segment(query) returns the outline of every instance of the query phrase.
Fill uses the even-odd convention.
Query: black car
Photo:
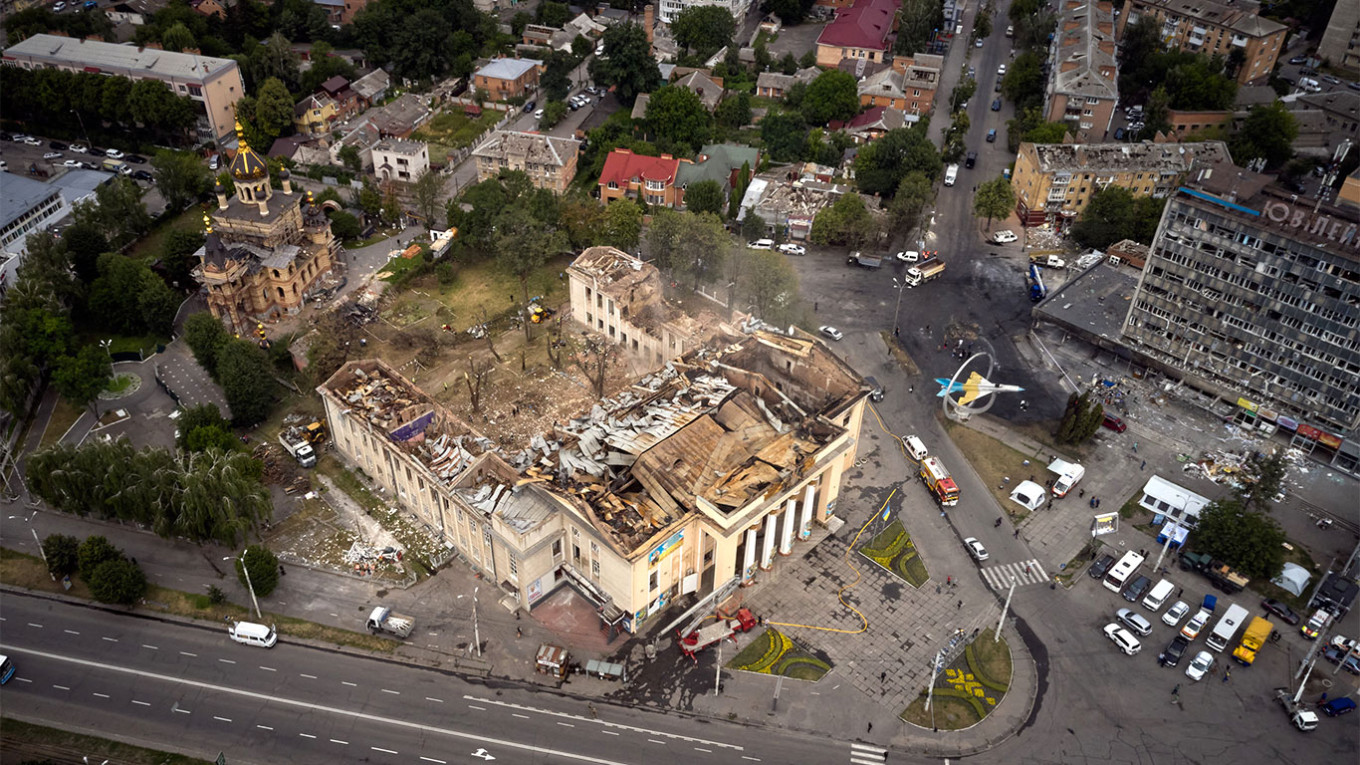
[[[0,132],[0,141],[7,142],[13,142],[13,136],[6,132]]]
[[[145,164],[148,160],[140,155],[130,154],[124,157],[124,161],[135,164]]]
[[[130,174],[133,179],[150,182],[154,182],[154,176],[149,171],[143,170],[137,170]]]
[[[1116,141],[1122,141],[1125,136],[1125,129],[1122,127],[1116,129],[1114,136]]]
[[[1091,567],[1088,572],[1091,578],[1099,580],[1104,577],[1115,561],[1112,555],[1107,554],[1100,557]]]
[[[534,111],[536,106],[536,101],[532,100],[526,102],[522,108],[523,113],[530,113]]]
[[[1266,599],[1262,601],[1261,606],[1266,611],[1275,615],[1288,624],[1295,626],[1299,624],[1300,620],[1299,616],[1294,612],[1287,605],[1280,601],[1275,599]]]
[[[998,98],[992,102],[991,107],[991,111],[1000,111],[1002,107],[1002,99]]]
[[[1124,589],[1122,593],[1123,598],[1129,602],[1136,602],[1146,595],[1152,586],[1152,582],[1149,577],[1143,575],[1139,575],[1128,584]]]
[[[1159,656],[1159,665],[1163,666],[1176,667],[1189,645],[1189,641],[1181,635],[1176,635]]]
[[[54,151],[65,151],[69,149],[68,144],[62,142],[56,141],[49,142],[49,147]]]
[[[966,156],[965,163],[965,168],[971,168],[975,167],[976,161],[978,156],[976,151],[969,151]]]

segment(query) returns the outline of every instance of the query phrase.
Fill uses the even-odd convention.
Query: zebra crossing
[[[875,746],[857,743],[851,743],[851,762],[857,765],[876,765],[887,762],[887,749]]]
[[[1010,586],[1013,577],[1016,581],[1016,587],[1022,586],[1048,583],[1050,579],[1037,559],[1025,561],[1003,564],[981,569],[982,576],[995,591],[1006,591]]]

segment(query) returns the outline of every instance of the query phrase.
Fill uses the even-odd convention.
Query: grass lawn
[[[1026,455],[995,439],[947,419],[942,419],[945,429],[986,485],[1000,506],[1018,523],[1030,514],[1009,498],[1010,490],[1033,474],[1037,480],[1042,479],[1046,464],[1045,455]],[[1027,458],[1031,462],[1027,467],[1023,463]]]
[[[357,249],[365,247],[393,238],[397,232],[389,229],[378,228],[373,235],[365,239],[355,240],[343,240],[343,246],[348,249]]]
[[[480,323],[482,312],[492,317],[509,307],[511,295],[516,306],[524,299],[518,278],[503,268],[494,260],[484,260],[458,266],[456,281],[447,285],[439,285],[433,282],[421,286],[422,291],[434,290],[442,309],[440,323],[449,323],[454,331],[461,331]],[[529,276],[528,293],[530,297],[543,296],[545,306],[554,307],[568,301],[568,283],[560,276],[571,261],[571,255],[551,260]]]
[[[129,253],[130,257],[140,260],[150,260],[160,256],[163,240],[170,232],[178,230],[203,230],[203,211],[198,205],[192,205],[186,210],[172,218],[165,220],[158,225],[147,235],[133,245]]]
[[[6,717],[0,722],[4,731],[4,742],[0,746],[0,759],[17,762],[83,762],[107,761],[133,765],[205,765],[210,761],[135,746],[115,741],[29,723]]]
[[[79,418],[86,409],[73,405],[62,398],[58,398],[39,444],[39,448],[45,448],[56,443]]]
[[[126,390],[137,378],[130,375],[117,375],[105,386],[105,390],[111,393],[120,393]]]
[[[448,151],[472,145],[481,135],[501,119],[504,113],[496,110],[484,110],[481,116],[474,119],[467,116],[461,111],[448,110],[437,114],[412,135],[417,140],[423,140],[442,148],[438,151],[435,146],[431,146],[430,153],[432,160],[437,157],[441,162]]]
[[[381,279],[390,283],[396,281],[404,273],[421,265],[422,259],[418,256],[410,258],[397,257],[391,259],[383,268],[381,274]]]
[[[919,553],[899,520],[894,520],[890,525],[859,549],[859,553],[906,581],[914,587],[919,587],[927,581],[929,576]]]

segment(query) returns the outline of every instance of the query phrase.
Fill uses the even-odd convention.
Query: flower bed
[[[859,549],[860,554],[902,579],[914,587],[919,587],[929,579],[929,574],[920,555],[900,521],[894,520],[890,525]]]
[[[830,671],[831,665],[825,660],[814,655],[801,647],[776,629],[768,628],[726,665],[730,669],[785,676],[797,679],[816,681]]]

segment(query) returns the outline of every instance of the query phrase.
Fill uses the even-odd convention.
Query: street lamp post
[[[898,336],[899,331],[898,326],[898,321],[903,292],[908,285],[904,277],[899,281],[898,277],[893,277],[893,283],[898,292],[893,323],[894,337]]]
[[[247,546],[240,557],[234,556],[227,556],[222,560],[240,560],[242,568],[255,611],[258,619],[263,620],[262,613],[260,609],[250,576],[246,561],[246,557],[249,548]]]

